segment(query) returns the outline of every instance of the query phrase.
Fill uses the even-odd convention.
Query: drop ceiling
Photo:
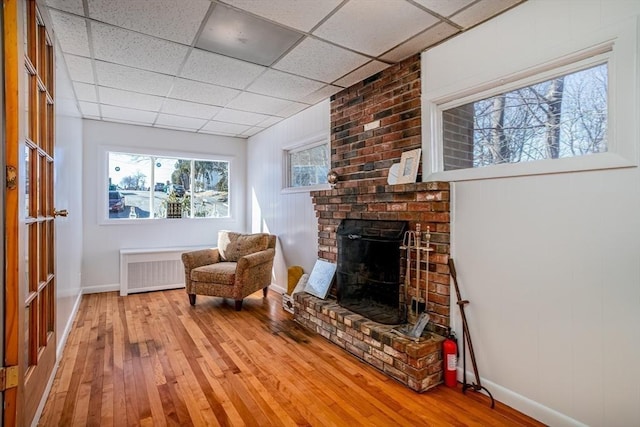
[[[81,113],[85,118],[247,138],[410,56],[463,32],[519,4],[524,0],[118,0],[46,0],[46,5],[64,60],[70,76]]]

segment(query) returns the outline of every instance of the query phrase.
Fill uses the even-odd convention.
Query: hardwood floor
[[[484,396],[442,386],[421,394],[413,392],[319,336],[301,328],[281,306],[281,297],[272,290],[264,300],[261,291],[245,299],[242,311],[235,312],[233,301],[202,296],[195,307],[191,307],[184,289],[122,296],[114,292],[84,296],[39,425],[46,426],[162,426],[166,425],[281,426],[501,426],[532,426],[541,424],[499,403],[491,410]]]

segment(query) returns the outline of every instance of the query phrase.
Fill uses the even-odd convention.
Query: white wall
[[[56,321],[59,355],[62,350],[61,342],[65,340],[72,323],[81,294],[81,264],[83,243],[82,238],[83,215],[82,206],[82,122],[75,100],[70,79],[66,71],[60,51],[56,49],[55,134],[56,145],[54,154],[55,162],[54,178],[55,208],[59,210],[66,209],[70,212],[68,217],[57,217],[55,221],[56,232],[55,237],[56,259],[56,296],[57,300]]]
[[[248,142],[248,165],[247,200],[250,216],[251,231],[268,231],[277,235],[279,239],[278,257],[275,269],[277,282],[286,288],[286,268],[295,265],[302,266],[305,272],[310,273],[317,258],[318,248],[317,236],[318,226],[309,191],[290,193],[283,193],[284,182],[283,149],[309,139],[325,134],[328,141],[330,128],[330,102],[326,100],[293,116],[250,138]]]
[[[84,217],[82,283],[85,291],[93,292],[119,289],[119,250],[126,248],[148,248],[216,245],[218,231],[224,229],[246,232],[245,194],[246,182],[246,139],[198,134],[171,130],[89,120],[84,120],[83,190],[83,211]],[[150,150],[154,149],[166,152],[215,154],[231,158],[230,171],[230,197],[231,219],[205,219],[177,220],[167,219],[113,222],[101,224],[99,220],[102,211],[100,192],[107,184],[107,177],[100,173],[105,169],[101,149],[105,146],[126,149]]]
[[[640,286],[640,171],[636,167],[455,182],[453,188],[452,248],[463,298],[471,300],[466,310],[483,384],[500,400],[550,425],[631,426],[640,423]],[[549,61],[567,46],[589,48],[601,34],[604,41],[619,28],[636,27],[640,10],[639,1],[607,0],[531,0],[500,17],[423,54],[423,94],[488,81],[519,70],[514,68]],[[626,108],[612,110],[610,147],[631,146],[627,153],[638,153],[638,71],[637,30],[628,41],[617,40],[618,46],[633,44],[636,50],[614,58],[613,81],[624,71],[631,77],[623,86],[612,81],[612,104]],[[456,332],[461,336],[461,324],[455,303],[451,303]],[[426,132],[423,148],[431,156],[431,143]],[[630,114],[634,119],[620,123],[620,117]],[[637,164],[638,159],[632,156],[626,159]]]

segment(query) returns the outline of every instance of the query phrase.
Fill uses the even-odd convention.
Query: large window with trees
[[[442,117],[443,158],[445,171],[469,168],[476,168],[499,164],[527,162],[538,160],[583,156],[607,151],[608,107],[608,68],[606,62],[521,87],[443,110]]]
[[[224,160],[214,160],[161,156],[109,151],[108,156],[108,204],[108,219],[198,218],[225,218],[230,216],[229,203],[229,162]]]

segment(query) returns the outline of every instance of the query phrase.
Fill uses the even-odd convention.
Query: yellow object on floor
[[[303,268],[299,266],[293,266],[288,268],[288,283],[287,294],[291,295],[297,284],[304,272]]]

